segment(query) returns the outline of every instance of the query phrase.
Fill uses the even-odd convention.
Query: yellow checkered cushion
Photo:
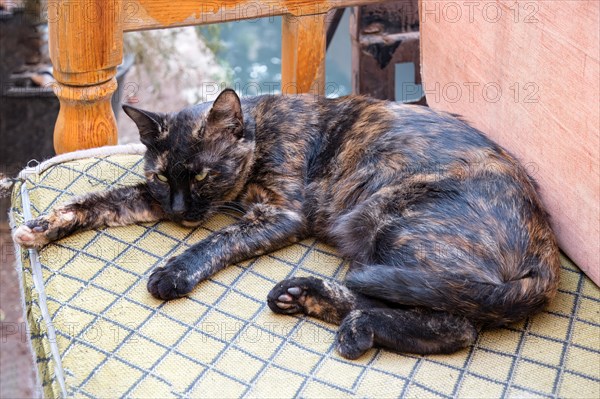
[[[552,306],[541,315],[511,327],[482,333],[475,346],[452,355],[421,357],[373,349],[357,361],[347,361],[336,354],[333,343],[336,327],[310,318],[274,315],[265,305],[266,294],[277,281],[294,275],[311,275],[329,279],[342,279],[347,265],[331,248],[310,240],[228,268],[197,287],[189,297],[166,303],[153,299],[145,288],[148,275],[154,267],[232,221],[228,216],[217,216],[200,228],[188,229],[169,223],[150,223],[79,233],[37,251],[20,250],[20,269],[29,328],[45,397],[328,397],[569,397],[600,398],[600,294],[598,288],[565,258],[563,262],[560,291]],[[29,216],[34,217],[71,196],[142,180],[142,161],[140,155],[112,155],[61,162],[40,173],[32,173],[14,189],[12,216],[15,226]]]

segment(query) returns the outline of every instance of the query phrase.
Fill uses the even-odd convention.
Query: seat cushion
[[[38,251],[19,249],[17,255],[30,338],[37,362],[39,379],[46,397],[341,397],[499,397],[503,396],[566,397],[600,397],[600,370],[598,363],[600,352],[600,293],[597,287],[566,259],[562,259],[560,292],[549,309],[538,316],[506,328],[483,332],[474,346],[451,355],[418,356],[373,349],[356,361],[345,360],[336,353],[334,345],[336,326],[302,316],[284,316],[273,314],[266,305],[265,297],[275,283],[290,276],[315,276],[327,279],[343,279],[348,264],[332,249],[311,238],[276,252],[230,266],[193,290],[190,296],[169,302],[156,301],[145,288],[151,270],[234,219],[219,214],[197,229],[185,228],[168,222],[146,223],[84,232],[65,238]],[[44,212],[72,196],[119,185],[133,184],[142,180],[142,156],[129,148],[99,149],[64,157],[23,173],[13,192],[11,216],[13,227]]]

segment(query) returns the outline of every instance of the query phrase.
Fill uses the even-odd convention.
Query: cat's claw
[[[171,258],[164,267],[160,267],[155,269],[150,276],[147,285],[147,289],[155,298],[165,300],[170,300],[182,297],[189,293],[196,285],[189,277],[189,273],[185,267],[179,267],[177,258]]]
[[[293,278],[282,281],[275,286],[268,295],[267,300],[268,305],[273,312],[282,314],[305,313],[305,302],[310,288],[314,283],[312,278],[298,277],[300,278]]]

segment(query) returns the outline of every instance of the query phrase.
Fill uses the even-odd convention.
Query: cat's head
[[[239,193],[245,182],[254,157],[254,132],[245,129],[240,101],[234,90],[225,89],[213,103],[204,103],[170,114],[149,112],[123,105],[124,112],[137,124],[142,142],[148,148],[145,157],[145,173],[148,186],[154,198],[160,203],[168,218],[185,225],[197,225],[227,201],[233,200]]]

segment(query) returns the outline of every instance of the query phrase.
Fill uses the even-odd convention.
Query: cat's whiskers
[[[218,208],[224,208],[234,210],[238,212],[243,213],[246,211],[244,206],[240,203],[225,201],[221,202],[217,201],[212,204],[214,206]]]
[[[224,205],[216,205],[214,209],[220,213],[231,217],[237,220],[241,220],[241,216],[244,212],[244,211],[233,206],[231,206],[223,204]],[[231,212],[226,212],[229,211]]]

